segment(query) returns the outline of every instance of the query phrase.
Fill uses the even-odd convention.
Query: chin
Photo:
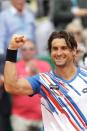
[[[23,11],[23,6],[19,5],[18,5],[17,9],[19,10],[17,11],[21,11],[19,12]]]

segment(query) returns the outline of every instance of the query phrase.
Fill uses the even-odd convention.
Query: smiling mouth
[[[56,58],[57,61],[61,61],[65,59],[63,58]]]

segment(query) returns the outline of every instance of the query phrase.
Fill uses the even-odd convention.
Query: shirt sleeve
[[[34,94],[36,94],[40,92],[40,88],[41,84],[39,81],[40,77],[39,78],[39,74],[36,75],[31,77],[26,78],[31,85],[33,90],[34,90]]]

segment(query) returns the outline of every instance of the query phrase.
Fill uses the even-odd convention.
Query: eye
[[[52,50],[57,51],[59,49],[56,47],[52,47]]]
[[[66,46],[62,46],[61,49],[63,50],[67,50],[69,48]]]

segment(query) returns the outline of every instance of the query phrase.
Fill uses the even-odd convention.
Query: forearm
[[[82,17],[87,16],[87,9],[79,8],[73,8],[72,11],[75,16],[77,16]]]
[[[17,78],[16,67],[16,63],[10,62],[11,61],[6,61],[5,66],[4,72],[5,84],[9,85],[10,86],[14,86],[16,84]]]
[[[17,83],[17,78],[16,67],[16,63],[10,62],[11,61],[6,61],[4,71],[4,77],[5,87],[6,91],[14,93],[17,92],[17,86],[18,88]]]

